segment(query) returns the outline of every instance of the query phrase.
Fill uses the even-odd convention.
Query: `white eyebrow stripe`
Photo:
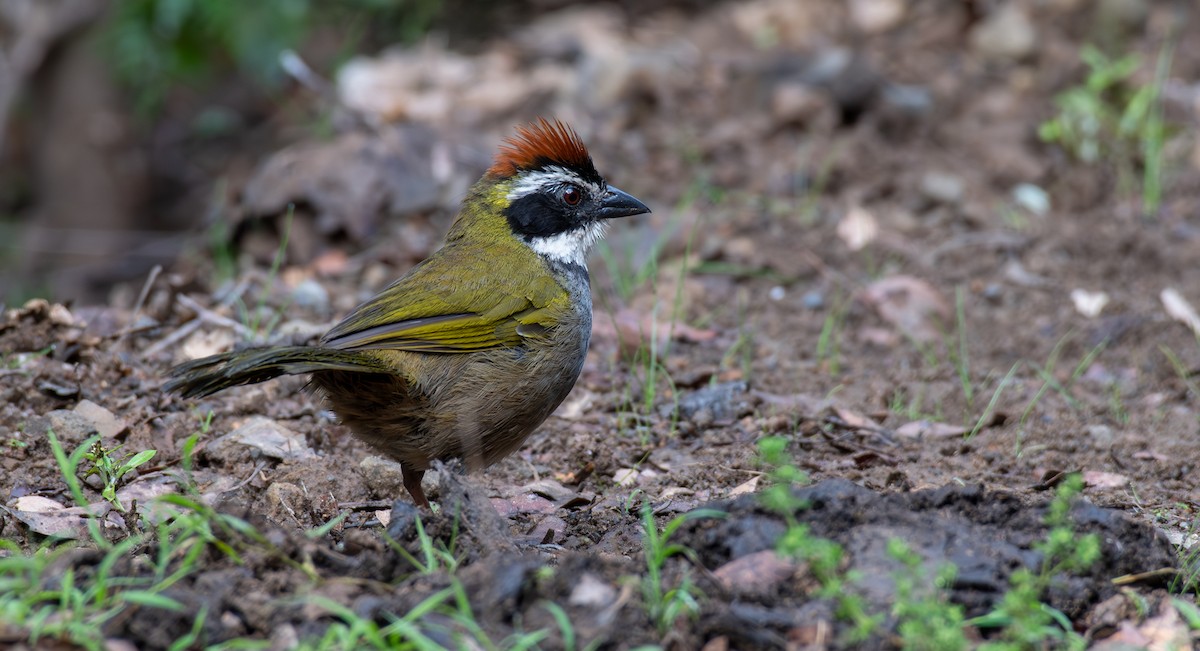
[[[576,174],[558,165],[551,165],[539,170],[519,173],[515,182],[507,194],[507,199],[511,202],[528,195],[541,191],[549,186],[570,183],[581,185],[591,189],[594,194],[600,194],[602,189],[593,184],[584,181]]]

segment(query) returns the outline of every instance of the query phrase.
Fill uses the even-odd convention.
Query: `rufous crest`
[[[575,131],[569,126],[556,119],[552,121],[541,118],[526,126],[517,127],[515,135],[506,139],[500,147],[492,165],[486,175],[497,178],[511,177],[520,172],[539,169],[551,165],[558,165],[572,170],[586,178],[599,178],[586,147]]]

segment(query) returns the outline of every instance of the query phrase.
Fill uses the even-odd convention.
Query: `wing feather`
[[[526,334],[541,333],[556,322],[555,311],[564,309],[569,299],[565,292],[532,251],[515,241],[502,242],[477,253],[466,252],[452,242],[374,297],[357,308],[325,336],[323,343],[329,347],[348,351],[387,350],[434,353],[462,353],[520,345]],[[499,273],[494,261],[504,255],[533,256],[519,265],[525,273]],[[436,269],[453,269],[453,274],[438,273]],[[540,326],[526,328],[523,335],[520,326]]]

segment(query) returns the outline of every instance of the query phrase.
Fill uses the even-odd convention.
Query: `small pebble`
[[[906,12],[905,3],[901,0],[850,0],[849,5],[851,19],[855,26],[867,33],[872,34],[881,33],[899,25],[904,19]]]
[[[944,172],[930,171],[923,175],[920,182],[920,190],[928,198],[934,201],[945,204],[957,204],[962,200],[964,193],[964,183],[958,176]]]
[[[291,293],[293,302],[301,307],[313,310],[319,313],[327,313],[330,309],[330,298],[326,289],[318,282],[310,278],[299,282]]]
[[[1031,213],[1038,216],[1044,216],[1050,209],[1050,202],[1049,197],[1045,190],[1038,186],[1027,183],[1020,183],[1012,191],[1012,197],[1017,204]]]
[[[823,293],[817,290],[812,290],[804,294],[802,298],[802,304],[806,309],[815,310],[822,309],[825,304],[825,298]]]
[[[111,411],[87,399],[80,401],[72,411],[88,420],[103,438],[114,438],[128,428],[124,420],[117,418]]]
[[[359,464],[359,470],[367,486],[377,495],[384,498],[393,498],[403,494],[403,472],[398,462],[376,455],[368,455]]]
[[[613,586],[588,571],[580,577],[568,598],[568,603],[573,606],[579,606],[599,610],[613,603],[617,596],[617,591]]]
[[[1020,60],[1032,54],[1036,45],[1037,35],[1034,25],[1018,3],[1003,3],[998,9],[979,24],[970,35],[970,42],[973,49],[983,57],[1000,60]]]

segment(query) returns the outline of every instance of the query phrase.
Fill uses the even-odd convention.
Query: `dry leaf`
[[[837,226],[836,232],[851,251],[857,251],[862,249],[877,238],[879,230],[877,221],[871,213],[861,206],[852,206],[843,216]]]
[[[385,510],[374,511],[373,514],[378,520],[382,526],[386,529],[390,523],[391,517],[391,512],[387,509],[383,509]]]
[[[880,279],[870,284],[861,294],[862,301],[875,310],[880,317],[911,338],[920,342],[932,342],[940,340],[945,324],[950,321],[951,309],[938,290],[924,280],[911,276],[899,275]]]
[[[615,484],[622,486],[631,486],[637,481],[638,475],[638,470],[631,468],[622,468],[613,473],[613,479]]]
[[[1160,298],[1166,311],[1170,317],[1187,325],[1196,335],[1200,336],[1200,316],[1188,301],[1174,288],[1167,288],[1161,291]]]
[[[548,514],[554,512],[556,508],[552,502],[543,497],[530,493],[525,493],[508,499],[500,498],[491,498],[491,504],[502,517],[511,517],[515,515],[536,513],[541,514]]]
[[[1070,292],[1070,297],[1077,312],[1088,318],[1094,318],[1098,316],[1110,300],[1108,295],[1104,291],[1092,292],[1081,289],[1075,289]]]
[[[1087,487],[1106,489],[1121,488],[1125,486],[1129,483],[1129,479],[1125,475],[1101,471],[1083,471],[1082,476]]]
[[[793,562],[780,558],[774,550],[765,550],[749,554],[733,560],[714,570],[712,575],[729,591],[737,595],[767,595],[773,593],[778,586],[792,577],[797,567]]]
[[[40,496],[31,495],[18,498],[10,503],[10,507],[4,509],[35,532],[41,535],[72,539],[81,537],[87,525],[84,510],[79,508],[68,508],[53,500]],[[107,509],[103,504],[89,506],[89,511],[101,516]]]
[[[968,431],[966,427],[924,420],[910,422],[900,426],[894,431],[897,436],[908,438],[953,438],[965,435]]]
[[[878,423],[865,415],[840,407],[834,407],[834,412],[848,427],[858,429],[877,429],[880,427]]]
[[[1182,620],[1168,598],[1161,602],[1158,615],[1147,619],[1139,625],[1131,621],[1122,622],[1117,632],[1104,640],[1104,646],[1115,648],[1119,646],[1142,649],[1149,651],[1174,651],[1191,648],[1190,636],[1188,627]]]
[[[756,492],[758,484],[760,480],[760,476],[755,476],[749,480],[735,487],[729,492],[728,496],[732,498],[745,494],[750,494]]]

